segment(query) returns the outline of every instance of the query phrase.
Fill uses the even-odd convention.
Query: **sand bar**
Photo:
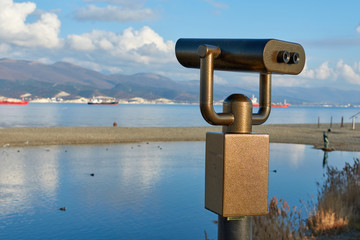
[[[204,141],[207,131],[217,132],[221,131],[221,127],[142,127],[46,127],[44,128],[6,128],[0,129],[0,147],[16,147],[31,146],[54,145],[89,144],[131,143],[134,142],[175,141]],[[253,127],[253,132],[266,133],[270,134],[270,142],[275,143],[287,143],[313,145],[318,148],[323,147],[323,131],[328,131],[329,125],[323,124],[320,128],[315,124],[267,124]],[[357,125],[355,130],[352,130],[351,124],[346,124],[342,129],[338,123],[333,125],[328,135],[330,144],[335,150],[352,151],[360,151],[360,125]]]

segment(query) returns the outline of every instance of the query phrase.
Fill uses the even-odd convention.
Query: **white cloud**
[[[334,75],[334,70],[329,67],[329,63],[327,62],[323,62],[325,63],[321,64],[319,68],[315,70],[315,78],[317,79],[324,80],[328,80],[328,79],[333,77]]]
[[[76,58],[67,57],[60,60],[62,61],[74,64],[75,65],[77,65],[100,72],[105,71],[112,73],[118,73],[122,71],[123,70],[119,67],[110,66],[97,63],[93,61],[80,60]]]
[[[143,6],[144,5],[144,1],[142,0],[83,0],[84,2],[97,3],[107,3],[111,4],[120,5],[132,8],[139,8]]]
[[[210,0],[205,0],[205,2],[206,2],[212,6],[219,9],[227,9],[230,7],[226,4],[218,1]]]
[[[0,46],[0,53],[6,53],[10,51],[11,49],[11,47],[7,44],[1,43]]]
[[[92,40],[89,35],[90,34],[85,34],[81,35],[70,35],[69,34],[68,39],[70,42],[71,47],[76,50],[83,51],[90,51],[95,50],[96,47],[95,46],[92,41]]]
[[[99,47],[104,50],[110,50],[114,48],[114,46],[109,40],[105,39],[101,39],[99,42]]]
[[[98,7],[94,5],[89,5],[85,8],[83,8],[76,11],[76,18],[79,20],[85,20],[106,21],[129,22],[148,20],[154,19],[156,15],[151,9],[144,9],[126,8],[118,6],[109,5],[105,7]]]
[[[359,26],[357,26],[356,30],[359,34],[360,32],[360,24]]]
[[[346,81],[352,84],[360,85],[360,73],[359,69],[356,69],[356,64],[354,68],[344,63],[343,60],[340,60],[337,64],[337,71],[339,72],[339,76],[343,77]]]
[[[11,0],[0,0],[0,40],[6,43],[20,46],[31,47],[39,47],[52,48],[61,46],[62,40],[58,38],[61,24],[56,14],[50,13],[42,12],[37,20],[32,23],[27,23],[26,20],[29,15],[35,12],[36,8],[36,4],[31,2],[19,3],[15,3]]]
[[[181,67],[176,64],[175,63],[176,68],[174,68],[174,71],[169,71],[169,69],[162,69],[162,71],[156,71],[157,74],[169,77],[169,78],[181,80],[189,80],[193,81],[194,80],[198,81],[200,77],[199,72],[197,69],[188,69]]]
[[[307,80],[303,78],[295,77],[287,75],[273,75],[272,80],[273,78],[272,84],[273,86],[288,87],[307,87],[308,85],[308,84]]]
[[[51,64],[54,62],[52,61],[48,58],[46,57],[42,57],[38,59],[35,61],[45,64]]]
[[[303,70],[300,74],[299,76],[303,77],[304,78],[308,78],[313,79],[315,76],[315,71],[313,69],[309,69],[307,64],[306,62]]]
[[[355,72],[356,71],[360,72],[360,62],[355,62],[354,65]]]
[[[221,85],[224,85],[228,84],[228,81],[225,79],[216,74],[214,74],[214,83]]]
[[[309,79],[311,79],[312,85],[319,85],[313,81],[320,80],[324,80],[333,86],[345,87],[346,86],[351,87],[351,85],[360,85],[360,62],[355,62],[352,67],[348,64],[346,64],[343,60],[339,60],[335,65],[331,66],[329,62],[322,63],[319,67],[312,69],[308,69],[306,64],[303,71],[300,75],[301,79],[306,81],[310,85]]]
[[[139,30],[133,30],[133,28],[126,28],[123,32],[118,34],[111,32],[97,30],[93,30],[92,32],[79,35],[69,35],[67,39],[67,43],[69,47],[76,50],[85,51],[90,53],[96,51],[96,55],[102,52],[107,55],[112,56],[117,59],[121,59],[125,61],[131,61],[144,64],[157,63],[164,63],[174,61],[174,42],[170,41],[164,41],[164,39],[149,27],[145,26]]]
[[[299,76],[300,76],[303,78],[315,79],[320,80],[327,80],[336,78],[336,71],[330,67],[329,66],[329,62],[324,62],[317,68],[313,69],[309,69],[307,64],[306,63],[302,72],[301,72]]]

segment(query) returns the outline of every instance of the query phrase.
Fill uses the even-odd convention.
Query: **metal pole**
[[[355,116],[353,116],[352,119],[352,130],[355,130]]]
[[[224,112],[231,112],[235,116],[235,120],[233,124],[229,126],[223,126],[223,133],[233,133],[242,134],[251,133],[252,127],[251,121],[252,115],[252,105],[249,99],[245,96],[241,94],[233,94],[227,98],[224,102],[223,109]],[[218,240],[252,240],[252,217],[238,217],[228,218],[218,215]]]
[[[224,102],[223,109],[224,113],[232,113],[235,118],[233,124],[223,127],[223,132],[233,134],[250,134],[252,130],[252,119],[256,118],[259,122],[265,122],[270,113],[271,103],[270,97],[271,95],[271,74],[262,74],[260,77],[260,89],[265,88],[265,90],[260,91],[261,95],[261,99],[266,99],[261,102],[261,109],[267,109],[260,114],[252,114],[252,105],[250,100],[245,95],[239,94],[234,94],[228,97]],[[229,218],[218,215],[218,240],[252,240],[252,216],[246,217],[247,216],[233,217]]]
[[[225,218],[219,215],[218,218],[218,240],[240,240],[247,239],[251,240],[252,238],[252,217],[244,217],[238,218],[235,220]]]

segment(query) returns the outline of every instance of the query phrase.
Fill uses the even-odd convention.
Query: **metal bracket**
[[[213,125],[231,125],[235,119],[233,113],[216,113],[213,107],[213,77],[214,67],[213,63],[214,59],[218,57],[222,53],[219,47],[208,45],[201,45],[198,49],[198,54],[200,58],[200,108],[203,118],[209,123]]]
[[[198,49],[198,54],[200,58],[200,107],[202,115],[207,122],[213,125],[230,125],[234,123],[235,119],[234,114],[230,113],[216,113],[213,106],[213,81],[214,63],[214,59],[218,58],[221,54],[221,49],[218,47],[210,45],[201,45]],[[268,118],[270,114],[271,108],[271,73],[260,73],[259,86],[259,111],[252,114],[252,125],[259,125],[265,122]]]

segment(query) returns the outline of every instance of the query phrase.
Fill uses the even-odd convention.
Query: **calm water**
[[[112,126],[113,122],[117,122],[118,126],[136,126],[140,127],[155,126],[204,126],[208,125],[203,119],[200,113],[199,106],[195,105],[123,105],[105,106],[81,104],[57,104],[31,103],[25,106],[0,105],[0,127],[4,128],[11,127],[33,127],[56,126]],[[319,116],[322,123],[330,123],[331,116],[334,122],[340,122],[343,115],[345,122],[351,122],[350,117],[356,113],[360,112],[360,108],[345,108],[301,107],[290,107],[288,108],[273,108],[267,124],[276,123],[317,123]],[[217,111],[221,112],[222,106],[215,106]]]
[[[151,143],[108,145],[56,146],[17,148],[0,147],[0,239],[204,239],[204,230],[210,239],[216,239],[217,227],[212,221],[218,219],[216,215],[204,209],[204,142],[155,142]],[[199,113],[198,106],[168,105],[140,105],[92,106],[77,104],[30,104],[26,106],[0,106],[1,127],[52,126],[109,126],[115,121],[121,126],[200,126],[205,125]],[[275,196],[287,200],[291,206],[295,205],[300,206],[299,200],[307,201],[316,198],[316,181],[322,182],[324,153],[309,146],[288,144],[270,144],[269,197]],[[335,121],[343,116],[347,118],[356,113],[360,109],[342,108],[294,108],[274,109],[270,118],[270,123],[316,123],[318,115],[327,123],[332,115]],[[341,168],[348,162],[360,157],[360,153],[335,151],[328,154],[327,164]],[[66,207],[66,211],[59,211],[61,207]]]
[[[184,142],[170,143],[158,142],[134,144],[77,146],[59,146],[28,148],[2,148],[0,163],[0,239],[203,239],[205,229],[210,239],[216,239],[217,226],[211,221],[218,219],[216,215],[204,209],[204,142]],[[308,146],[300,145],[270,144],[270,170],[277,170],[277,173],[269,172],[269,197],[275,196],[286,199],[290,204],[300,206],[299,200],[309,201],[312,195],[316,196],[316,181],[321,181],[323,172],[323,153]],[[327,164],[343,167],[346,161],[351,162],[354,157],[360,157],[359,153],[345,152],[330,152]],[[66,207],[66,211],[59,211],[60,207]],[[89,176],[92,172],[96,176]]]

